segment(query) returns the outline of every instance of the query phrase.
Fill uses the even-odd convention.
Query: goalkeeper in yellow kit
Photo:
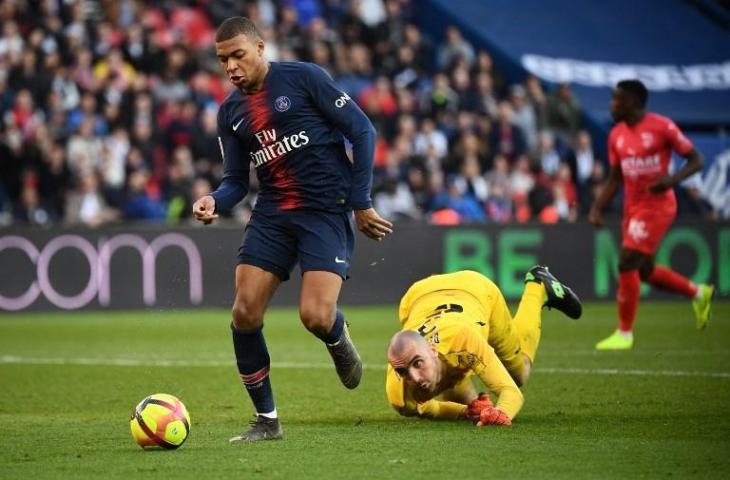
[[[575,320],[583,313],[580,300],[571,289],[561,283],[544,266],[536,265],[526,274],[524,291],[516,315],[512,318],[502,293],[492,281],[479,273],[467,271],[432,276],[414,283],[400,301],[399,314],[402,330],[394,335],[389,345],[386,390],[389,403],[402,415],[441,419],[470,419],[478,425],[510,425],[524,402],[519,387],[524,385],[529,377],[540,339],[541,309],[545,306],[557,309]],[[496,406],[492,403],[487,393],[477,394],[471,379],[476,374],[496,397]]]

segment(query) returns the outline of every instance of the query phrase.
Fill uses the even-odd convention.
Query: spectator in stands
[[[404,44],[413,50],[415,64],[426,70],[431,71],[433,64],[433,60],[434,56],[433,51],[433,47],[430,41],[422,35],[418,27],[412,23],[406,23],[403,30]]]
[[[167,203],[167,220],[172,223],[177,223],[183,218],[187,217],[192,208],[193,199],[189,196],[191,191],[194,180],[194,169],[193,165],[192,154],[189,148],[185,146],[178,146],[173,153],[173,158],[164,183],[164,197]]]
[[[124,9],[110,2],[12,2],[14,7],[5,11],[0,36],[0,152],[4,205],[8,213],[22,207],[24,193],[27,207],[33,208],[34,187],[40,204],[49,204],[49,221],[62,217],[65,193],[91,174],[106,203],[128,213],[128,218],[161,218],[176,210],[174,198],[184,198],[193,178],[186,172],[183,183],[175,158],[181,148],[189,152],[194,177],[214,189],[222,177],[215,111],[229,88],[218,72],[215,59],[207,49],[215,24],[233,15],[245,14],[258,19],[267,40],[267,53],[281,60],[310,59],[328,69],[349,96],[358,101],[380,128],[378,167],[384,171],[379,188],[389,188],[394,178],[398,188],[408,186],[416,204],[426,215],[433,196],[430,184],[440,185],[444,174],[459,175],[448,184],[453,187],[465,177],[460,165],[488,173],[493,156],[501,152],[508,168],[498,176],[509,176],[509,166],[526,153],[536,155],[536,132],[548,128],[548,103],[553,121],[566,123],[561,92],[548,98],[536,76],[525,79],[525,88],[509,89],[487,50],[476,51],[456,26],[450,26],[438,50],[413,22],[414,2],[407,0],[326,1],[304,0],[285,2],[262,0],[241,3],[228,0],[208,2],[206,9],[194,8],[190,2],[171,0],[161,3],[123,2]],[[494,177],[483,181],[495,205],[491,216],[503,222],[514,194],[524,202],[514,206],[512,218],[525,219],[523,206],[533,180],[518,169],[513,179],[521,187],[515,192]],[[478,175],[463,182],[482,205],[485,200]],[[245,220],[257,187],[253,182],[252,193],[236,214]],[[388,143],[396,149],[397,167],[388,164]],[[39,179],[35,187],[24,184],[26,171]],[[172,198],[170,207],[161,203]],[[445,215],[444,222],[457,217]]]
[[[604,163],[600,162],[594,162],[592,168],[590,177],[587,180],[585,186],[588,196],[585,202],[581,199],[581,213],[587,215],[590,209],[590,206],[593,205],[599,196],[602,189],[606,181],[606,173]],[[613,202],[606,206],[605,212],[615,212],[616,209]]]
[[[101,163],[99,167],[100,177],[103,192],[111,204],[115,206],[120,206],[123,200],[123,191],[126,181],[126,161],[130,148],[129,136],[127,132],[124,128],[119,127],[113,130],[111,135],[104,137]]]
[[[516,84],[511,87],[510,99],[513,112],[512,119],[513,124],[520,128],[524,134],[527,151],[535,151],[538,146],[538,125],[537,118],[534,107],[528,103],[526,91],[522,85]]]
[[[451,71],[450,82],[455,93],[458,99],[457,107],[459,111],[475,111],[479,108],[477,92],[472,89],[469,67],[463,59],[458,59]]]
[[[511,187],[509,163],[504,155],[496,155],[493,161],[493,168],[486,173],[485,177],[489,194],[485,206],[489,220],[499,223],[507,223],[512,219],[513,205]]]
[[[77,131],[85,120],[91,121],[91,135],[96,136],[100,136],[106,134],[108,130],[108,126],[103,117],[99,114],[98,107],[98,102],[96,96],[92,93],[86,91],[81,98],[78,107],[69,112],[67,119],[68,132],[71,133]]]
[[[524,135],[520,128],[512,123],[512,109],[508,101],[502,101],[499,105],[498,117],[496,122],[493,126],[490,136],[490,150],[495,154],[502,154],[510,160],[513,160],[523,154],[526,150]]]
[[[47,227],[56,219],[52,218],[52,210],[48,204],[41,199],[37,187],[37,179],[34,174],[30,173],[25,175],[20,196],[20,200],[16,205],[13,214],[15,221],[32,226]]]
[[[553,188],[553,196],[555,200],[554,205],[561,220],[571,222],[576,221],[578,213],[578,196],[576,187],[573,182],[570,167],[566,162],[560,162],[559,166],[552,184]]]
[[[501,73],[495,69],[492,56],[486,50],[480,50],[477,55],[476,60],[472,68],[472,74],[476,76],[481,74],[485,74],[489,76],[493,89],[501,95],[504,95],[505,80]]]
[[[483,223],[487,219],[485,211],[482,204],[469,193],[461,193],[458,186],[456,185],[454,176],[446,179],[444,189],[434,195],[432,210],[437,211],[445,209],[458,213],[459,223]]]
[[[22,52],[20,64],[12,64],[8,74],[8,85],[11,90],[18,92],[22,90],[26,90],[31,94],[35,104],[43,104],[47,94],[50,89],[51,79],[48,72],[40,70],[40,62],[34,49],[27,49]]]
[[[458,139],[451,150],[451,154],[448,158],[447,163],[442,167],[447,174],[452,174],[457,173],[462,170],[467,162],[471,163],[478,171],[477,176],[490,168],[489,161],[487,157],[488,148],[485,142],[481,139],[471,130],[467,129],[463,129]]]
[[[554,206],[555,197],[553,191],[553,183],[551,177],[541,169],[540,163],[536,162],[532,162],[530,167],[535,179],[535,184],[528,194],[528,203],[530,208],[531,216],[538,219],[544,223],[555,223],[559,218]]]
[[[448,141],[444,133],[438,129],[434,120],[428,117],[423,119],[419,132],[415,135],[414,142],[414,153],[425,158],[426,164],[430,171],[441,170],[443,161],[448,151]]]
[[[398,89],[405,88],[416,88],[421,80],[422,74],[421,66],[416,63],[415,53],[412,47],[406,44],[397,46],[396,60],[392,68],[388,73],[393,79],[394,86]]]
[[[414,198],[415,205],[421,216],[427,212],[431,204],[432,198],[430,187],[430,180],[428,171],[425,167],[420,159],[411,163],[408,170],[407,184]]]
[[[98,187],[98,181],[95,173],[87,171],[81,175],[78,187],[69,193],[66,207],[65,218],[65,223],[69,226],[75,226],[82,225],[90,227],[97,227],[108,222],[115,220],[119,217],[119,213],[108,206]]]
[[[528,195],[535,185],[535,176],[530,167],[530,161],[526,155],[521,155],[516,160],[510,176],[510,186],[509,190],[514,204],[514,209],[515,219],[520,222],[525,222],[531,218],[531,211],[528,202]]]
[[[401,7],[401,0],[385,0],[385,17],[374,28],[374,38],[375,36],[374,52],[377,59],[382,68],[387,71],[392,69],[396,62],[396,55],[397,47],[403,43],[405,29]]]
[[[548,128],[548,103],[547,98],[539,79],[533,75],[528,75],[524,83],[528,102],[532,107],[535,112],[537,124],[537,130],[541,131]]]
[[[101,164],[103,143],[100,137],[94,135],[95,118],[91,117],[86,117],[81,122],[76,133],[69,140],[67,146],[67,158],[71,172],[77,177],[84,173],[98,169]]]
[[[32,95],[30,91],[26,89],[22,89],[18,91],[12,110],[5,117],[6,122],[18,127],[22,135],[23,140],[27,141],[31,139],[35,136],[35,132],[38,127],[43,121],[43,116],[41,111],[37,109]]]
[[[65,113],[73,110],[80,104],[81,94],[78,87],[71,77],[70,71],[64,66],[60,66],[56,71],[51,84],[51,92],[59,94],[60,106]]]
[[[588,182],[592,173],[594,163],[601,161],[594,152],[590,134],[584,130],[580,130],[576,138],[575,144],[573,149],[569,150],[566,156],[566,160],[570,166],[573,177],[577,187],[578,195],[581,204],[586,202],[591,203]]]
[[[347,48],[345,55],[345,70],[342,75],[337,76],[336,80],[349,95],[353,98],[358,98],[364,89],[371,85],[373,81],[373,69],[371,61],[371,55],[367,47],[361,43],[355,43]]]
[[[457,94],[451,86],[448,77],[442,73],[436,73],[430,86],[426,87],[424,93],[421,98],[421,111],[432,118],[436,118],[440,113],[445,112],[455,113],[457,111],[459,99]]]
[[[387,151],[384,164],[374,168],[373,177],[373,183],[377,186],[385,185],[391,182],[399,182],[406,181],[408,165],[413,154],[412,143],[409,138],[403,135],[400,135],[394,139],[392,146]]]
[[[384,75],[379,75],[376,79],[374,84],[367,87],[362,91],[357,99],[358,103],[373,123],[375,125],[383,129],[388,129],[392,130],[394,128],[395,116],[398,112],[397,100],[392,90],[390,79]]]
[[[446,28],[444,43],[439,48],[437,54],[437,67],[442,70],[450,68],[455,63],[457,59],[464,59],[470,67],[475,61],[475,52],[473,46],[463,38],[461,30],[453,24]]]
[[[478,158],[473,155],[463,156],[459,172],[453,178],[453,185],[460,195],[464,196],[469,195],[482,205],[487,200],[489,193],[488,183],[482,175],[481,165]]]
[[[64,211],[66,207],[66,194],[71,185],[71,174],[66,163],[65,150],[61,143],[54,143],[48,147],[48,151],[43,152],[40,164],[37,166],[38,190],[40,197],[49,207],[51,211],[51,217],[54,219],[62,219],[64,216]]]
[[[548,97],[548,107],[547,111],[548,121],[548,126],[553,130],[560,141],[565,145],[572,145],[580,126],[581,118],[581,108],[578,99],[573,93],[570,84],[563,83],[558,86],[557,90]]]
[[[418,219],[421,215],[417,207],[415,199],[408,183],[394,179],[388,179],[380,190],[374,195],[374,207],[382,217],[391,221],[397,221]]]
[[[94,75],[98,82],[112,86],[116,89],[122,91],[127,89],[134,81],[136,72],[131,64],[125,61],[121,51],[117,48],[111,48],[101,55],[97,50],[97,55],[104,57],[95,64],[93,71]]]
[[[538,151],[540,170],[549,176],[553,176],[557,173],[561,159],[559,154],[556,148],[553,134],[549,131],[542,131],[539,135],[539,149]]]
[[[4,57],[17,58],[21,56],[23,52],[25,43],[19,32],[17,23],[13,21],[7,21],[3,23],[2,34],[0,38],[0,57]]]
[[[474,96],[474,106],[476,112],[486,115],[491,118],[496,119],[499,111],[499,103],[493,85],[492,77],[487,72],[479,72],[476,76],[473,98]]]
[[[164,219],[166,215],[165,207],[158,199],[147,191],[147,185],[150,178],[149,172],[145,170],[137,170],[130,173],[128,180],[126,201],[124,207],[124,218],[132,220],[159,221]]]
[[[509,193],[502,185],[496,185],[494,188],[490,189],[490,193],[485,205],[485,207],[489,220],[496,223],[505,224],[512,220],[512,202],[510,198]]]
[[[687,214],[691,215],[695,218],[702,218],[710,220],[719,220],[718,212],[713,211],[713,207],[703,195],[704,188],[701,175],[698,173],[686,179],[684,182],[680,183],[679,188],[675,189],[678,203],[678,214]]]

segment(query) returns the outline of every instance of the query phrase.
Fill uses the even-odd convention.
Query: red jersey
[[[658,194],[649,193],[649,187],[669,172],[672,150],[685,157],[693,149],[693,144],[679,129],[671,119],[654,113],[646,113],[641,121],[632,127],[621,121],[611,129],[608,140],[608,151],[610,164],[620,166],[624,180],[624,210],[628,211],[637,206],[675,211],[676,199],[672,188]]]

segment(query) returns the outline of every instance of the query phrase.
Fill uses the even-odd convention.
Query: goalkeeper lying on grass
[[[540,339],[541,311],[543,306],[554,307],[573,319],[581,316],[582,307],[577,295],[550,274],[547,267],[537,265],[530,269],[525,278],[525,287],[516,316],[512,319],[503,295],[493,282],[479,273],[467,271],[431,276],[412,285],[401,300],[399,314],[402,330],[394,335],[388,347],[388,367],[386,385],[388,401],[401,415],[440,419],[468,419],[479,425],[509,425],[523,404],[523,396],[519,388],[528,380]],[[478,396],[470,378],[476,374],[496,397],[496,407],[485,393]]]

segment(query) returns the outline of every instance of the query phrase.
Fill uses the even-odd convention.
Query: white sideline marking
[[[630,353],[631,356],[653,356],[657,357],[666,356],[715,356],[730,355],[730,350],[726,349],[703,350],[695,349],[653,349],[651,350],[632,350]],[[601,352],[594,349],[576,350],[552,350],[547,349],[538,351],[541,357],[547,356],[556,357],[587,356],[592,356],[609,355],[613,352]]]
[[[112,358],[46,358],[5,355],[0,357],[0,364],[41,365],[78,365],[101,366],[150,367],[233,367],[234,361],[204,360],[197,361],[183,360],[155,360]],[[538,368],[534,370],[541,374],[611,375],[647,376],[666,377],[694,377],[717,378],[730,378],[730,372],[717,372],[666,370],[652,370],[597,368]],[[272,362],[271,369],[333,369],[332,363]],[[385,370],[385,365],[379,365],[365,364],[363,368],[371,370]]]
[[[630,369],[626,370],[618,369],[600,368],[592,369],[570,368],[538,368],[534,370],[541,374],[577,374],[600,375],[618,375],[641,376],[672,377],[698,377],[721,378],[730,378],[730,372],[714,372],[692,371],[670,370],[644,370]]]

